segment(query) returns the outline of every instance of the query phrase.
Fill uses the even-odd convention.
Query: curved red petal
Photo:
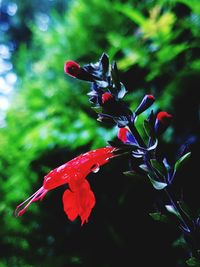
[[[67,189],[64,193],[63,195],[63,199],[61,200],[63,200],[64,210],[67,215],[69,219],[69,220],[74,221],[77,217],[79,214],[79,207],[77,205],[76,194]]]
[[[80,206],[81,207],[80,212],[81,221],[82,221],[81,225],[83,225],[83,223],[88,221],[88,217],[90,216],[92,210],[95,205],[96,200],[94,194],[90,189],[84,192],[81,192],[81,198],[80,196],[81,201]]]
[[[93,206],[94,207],[96,200],[95,202],[95,197],[93,193],[90,188],[90,186],[87,180],[84,180],[81,185],[78,186],[74,192],[67,190],[64,192],[63,197],[64,210],[70,220],[72,221],[76,219],[78,215],[81,217],[82,224],[83,226],[83,223],[88,221],[88,217],[90,216]]]

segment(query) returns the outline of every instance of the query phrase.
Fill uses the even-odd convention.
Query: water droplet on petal
[[[91,172],[96,173],[100,170],[100,166],[98,164],[94,164],[91,168]]]

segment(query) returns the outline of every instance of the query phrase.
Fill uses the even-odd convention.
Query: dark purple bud
[[[126,143],[127,141],[127,135],[128,129],[124,127],[122,128],[120,128],[118,132],[118,137],[122,142]]]
[[[64,72],[70,76],[74,78],[77,78],[81,71],[81,68],[79,64],[73,61],[68,61],[66,62],[65,63],[64,68]]]
[[[86,81],[93,82],[100,79],[101,78],[97,77],[88,71],[86,67],[82,67],[77,63],[73,61],[66,61],[64,65],[64,72],[68,75],[74,78],[78,78],[78,79]]]
[[[137,108],[135,112],[136,116],[140,114],[151,106],[155,100],[154,96],[152,95],[145,95],[139,106]]]
[[[155,128],[155,133],[158,135],[162,134],[168,127],[170,124],[172,119],[172,115],[164,111],[162,111],[157,114],[154,130]]]
[[[123,127],[119,129],[118,134],[118,138],[124,143],[133,144],[137,144],[137,143],[133,135],[132,134],[127,128]]]

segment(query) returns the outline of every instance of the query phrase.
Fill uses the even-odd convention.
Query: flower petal
[[[82,223],[82,226],[84,222],[87,222],[93,207],[94,207],[95,203],[95,197],[93,193],[90,188],[90,186],[87,180],[84,180],[76,189],[76,191],[72,191],[68,190],[65,191],[63,197],[64,210],[70,220],[73,221],[77,218],[78,214],[81,218]]]
[[[69,220],[74,221],[77,217],[79,213],[79,210],[77,204],[76,198],[76,194],[73,192],[67,189],[64,193],[63,196],[63,200],[64,210],[67,215],[69,219]]]
[[[81,218],[82,224],[82,226],[85,221],[87,222],[93,207],[94,207],[95,203],[95,197],[93,193],[90,188],[88,189],[82,187],[82,188],[79,192],[79,201],[80,201],[79,205],[80,211],[79,209],[79,214]]]

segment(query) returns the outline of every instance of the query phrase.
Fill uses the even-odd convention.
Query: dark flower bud
[[[145,95],[139,106],[137,108],[135,112],[136,116],[140,114],[151,106],[155,100],[154,96],[152,95]]]
[[[64,72],[70,76],[74,78],[77,78],[79,75],[81,71],[81,68],[79,64],[73,61],[67,61],[64,66]]]
[[[126,143],[127,141],[127,135],[128,129],[124,127],[122,128],[120,128],[118,132],[118,137],[122,142]]]
[[[100,80],[100,78],[96,76],[89,72],[92,71],[88,68],[83,66],[82,68],[78,63],[77,63],[73,61],[67,61],[64,66],[64,72],[68,75],[74,78],[78,78],[78,79],[86,81],[93,82],[97,80]]]
[[[106,102],[114,99],[112,94],[107,92],[103,94],[102,97],[102,103],[105,104]]]
[[[131,144],[135,144],[137,143],[133,135],[132,134],[127,128],[123,127],[119,129],[118,134],[118,138],[124,143]]]
[[[155,133],[158,135],[164,132],[170,124],[172,119],[172,115],[164,111],[162,111],[157,114],[154,130],[155,128]]]

